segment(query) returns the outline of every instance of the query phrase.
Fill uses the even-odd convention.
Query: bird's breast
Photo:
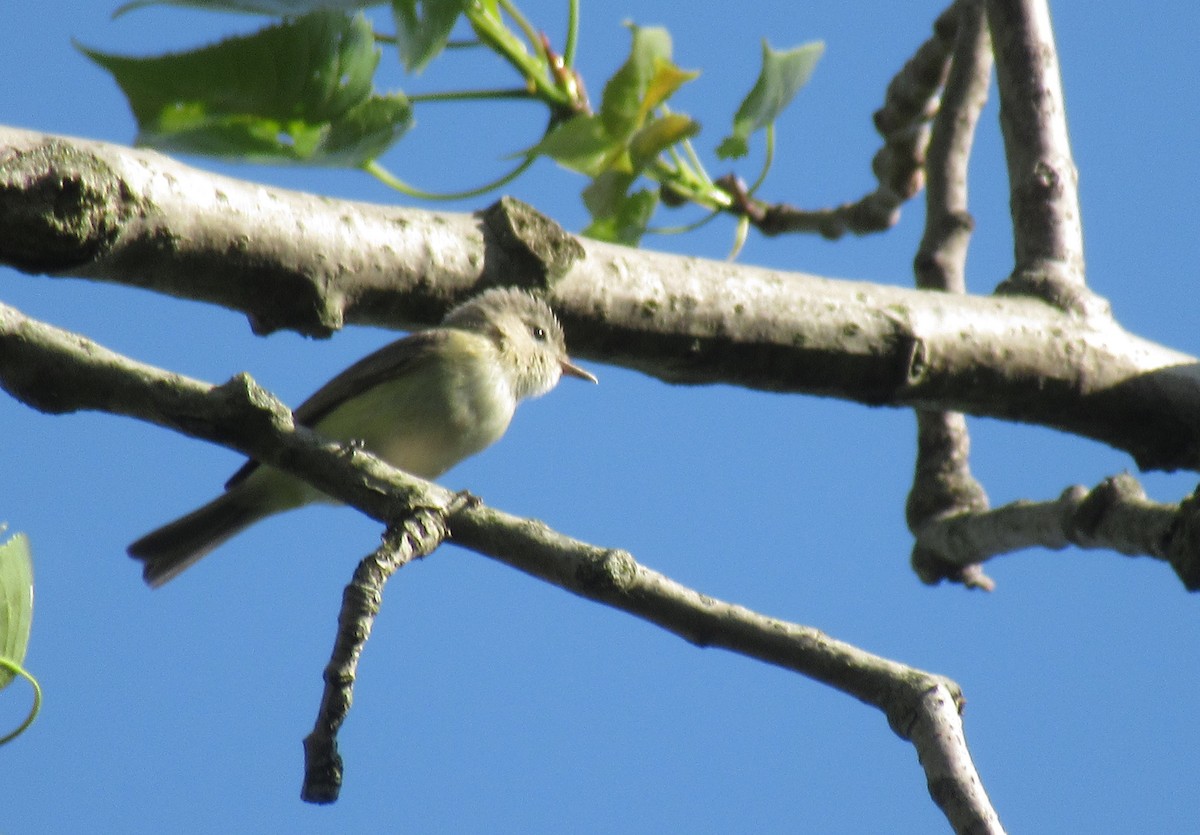
[[[438,359],[350,398],[317,423],[317,430],[344,441],[361,440],[369,450],[394,466],[421,477],[434,478],[463,459],[487,447],[502,436],[512,417],[516,404],[510,387],[489,356],[459,356]]]

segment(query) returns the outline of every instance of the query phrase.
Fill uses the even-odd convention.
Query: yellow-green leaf
[[[630,55],[626,61],[607,82],[604,88],[599,115],[610,136],[623,139],[639,127],[646,111],[643,104],[648,86],[655,73],[656,66],[661,63],[670,63],[672,45],[670,36],[666,29],[658,27],[640,27],[630,24],[632,39]]]
[[[652,110],[662,104],[684,84],[698,77],[700,72],[684,70],[667,60],[656,58],[654,62],[654,71],[647,85],[641,108],[641,115],[643,119]]]
[[[700,124],[682,114],[667,114],[648,123],[634,134],[629,143],[629,153],[635,170],[640,170],[650,163],[663,151],[672,145],[696,134],[700,129]]]
[[[19,665],[24,661],[31,629],[33,606],[33,580],[31,556],[27,536],[19,534],[0,545],[0,655]],[[12,672],[0,667],[0,688],[6,686],[13,678]]]

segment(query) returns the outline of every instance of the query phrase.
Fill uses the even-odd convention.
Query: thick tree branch
[[[933,522],[920,531],[914,550],[914,563],[968,565],[979,563],[996,556],[1036,547],[1058,550],[1069,546],[1114,551],[1129,556],[1147,556],[1170,563],[1188,591],[1200,590],[1200,491],[1177,504],[1164,504],[1150,501],[1135,478],[1124,473],[1106,480],[1090,491],[1079,485],[1067,489],[1057,500],[1044,502],[1019,501],[983,513],[967,513]]]
[[[725,383],[767,390],[832,396],[870,404],[951,410],[1053,427],[1127,450],[1143,469],[1200,469],[1200,373],[1195,358],[1133,336],[1105,317],[1076,317],[1029,298],[964,296],[845,281],[642,251],[577,239],[583,258],[558,257],[559,245],[513,245],[508,234],[497,234],[496,211],[482,217],[423,212],[335,201],[208,175],[150,152],[0,128],[0,263],[136,285],[243,309],[257,322],[318,334],[343,321],[408,325],[436,320],[448,302],[482,282],[504,276],[511,283],[553,284],[552,297],[579,356],[628,366],[676,383]],[[554,269],[572,264],[557,282]]]
[[[884,711],[893,730],[915,745],[932,793],[958,831],[997,831],[996,816],[983,795],[961,730],[961,689],[950,680],[872,654],[811,628],[770,618],[693,591],[637,563],[628,552],[597,547],[557,533],[540,522],[512,516],[474,502],[456,504],[456,494],[393,469],[367,453],[329,443],[291,421],[289,411],[243,375],[219,388],[131,361],[88,340],[27,318],[12,308],[0,304],[0,383],[14,396],[37,409],[54,412],[97,410],[134,417],[236,449],[297,475],[328,494],[382,521],[405,518],[426,508],[448,513],[452,541],[579,595],[645,619],[697,645],[719,647],[797,672]]]
[[[959,0],[952,9],[957,13],[956,36],[951,66],[940,108],[933,124],[927,165],[926,220],[924,234],[914,260],[915,281],[920,288],[961,294],[966,292],[965,268],[973,221],[968,209],[968,170],[975,129],[986,98],[992,63],[989,37],[981,0]],[[964,416],[960,412],[917,409],[918,440],[914,482],[906,503],[906,520],[914,535],[932,520],[988,508],[987,494],[969,470],[970,441]],[[977,565],[944,565],[937,578],[949,578],[970,586],[990,590],[994,585]],[[919,575],[928,582],[929,565],[914,563]]]
[[[520,210],[473,217],[404,212],[263,187],[186,167],[160,154],[0,127],[0,261],[21,270],[117,282],[245,311],[256,334],[286,328],[324,337],[352,321],[398,325],[436,322],[447,308],[478,282],[543,285],[583,253],[573,239],[538,215],[523,228],[509,218]]]
[[[1048,5],[1044,0],[987,0],[987,13],[996,58],[1001,124],[1008,167],[1016,265],[1011,276],[998,288],[998,292],[1033,295],[1066,310],[1089,315],[1108,315],[1108,303],[1091,293],[1085,285],[1085,268],[1077,172],[1070,147],[1061,78]]]

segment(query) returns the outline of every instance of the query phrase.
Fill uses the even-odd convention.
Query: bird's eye
[[[531,330],[533,337],[538,341],[545,341],[546,337],[546,333],[545,329],[539,326],[533,326]]]

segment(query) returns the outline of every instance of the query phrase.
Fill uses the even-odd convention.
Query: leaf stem
[[[410,185],[394,175],[375,159],[362,166],[363,170],[393,189],[416,199],[435,201],[448,201],[473,198],[502,187],[519,176],[533,164],[537,157],[529,154],[512,170],[491,182],[479,187],[459,192],[445,193],[428,192]]]
[[[450,91],[422,94],[408,94],[407,97],[410,102],[432,103],[468,100],[533,99],[534,95],[525,87],[505,88]]]
[[[723,213],[719,210],[713,210],[708,213],[697,220],[687,224],[673,226],[657,227],[647,227],[646,232],[650,234],[670,235],[675,234],[682,234],[690,232],[700,228],[707,224]]]
[[[6,657],[0,656],[0,668],[4,668],[13,674],[24,678],[30,683],[33,689],[33,704],[29,713],[20,726],[10,733],[0,738],[0,745],[6,744],[24,732],[32,723],[40,712],[42,699],[41,687],[36,679],[20,665]]]
[[[540,40],[527,22],[507,0],[502,0],[502,6],[512,14],[519,25],[523,24],[528,37],[532,32],[532,42],[541,58],[531,55],[524,47],[523,42],[512,33],[498,16],[492,16],[481,3],[473,3],[466,9],[466,15],[481,42],[505,59],[525,80],[532,94],[556,108],[569,107],[571,103],[567,94],[547,79],[546,72],[549,63]]]
[[[757,178],[747,191],[748,196],[753,196],[761,186],[765,180],[773,162],[775,147],[775,123],[771,122],[766,126],[765,135],[765,156],[762,168]]]
[[[715,186],[712,181],[703,165],[690,140],[686,138],[681,142],[691,164],[691,168],[698,174],[707,190],[715,190]]]
[[[570,68],[574,67],[579,29],[579,0],[569,0],[567,30],[562,58],[565,67]]]
[[[499,5],[513,20],[521,30],[529,44],[542,63],[548,66],[550,62],[541,38],[532,25],[511,0],[500,0]]]

